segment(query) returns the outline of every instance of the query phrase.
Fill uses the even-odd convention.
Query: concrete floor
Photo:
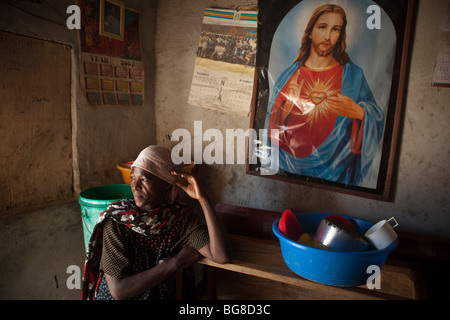
[[[81,212],[79,204],[75,202],[28,212],[20,213],[5,217],[0,217],[0,241],[2,245],[0,251],[0,299],[7,300],[60,300],[69,299],[80,300],[81,289],[69,289],[66,283],[68,278],[73,279],[73,272],[67,273],[67,267],[76,265],[80,270],[80,282],[83,270],[85,253],[84,248],[84,240],[82,231]]]

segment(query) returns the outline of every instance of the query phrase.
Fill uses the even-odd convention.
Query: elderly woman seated
[[[192,265],[203,256],[219,263],[227,263],[231,257],[229,240],[222,224],[194,176],[182,172],[172,163],[170,150],[157,146],[150,146],[142,151],[132,165],[131,174],[131,187],[134,199],[127,199],[111,204],[100,216],[90,239],[83,278],[82,299],[175,299],[175,276],[176,272]],[[206,226],[188,205],[178,202],[183,193],[200,202]]]

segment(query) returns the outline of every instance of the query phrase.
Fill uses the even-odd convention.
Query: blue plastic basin
[[[373,274],[373,271],[367,271],[368,267],[372,265],[377,265],[382,269],[389,253],[393,252],[398,246],[398,239],[383,250],[353,251],[335,251],[317,248],[301,244],[286,237],[280,233],[278,226],[280,218],[273,223],[272,229],[274,233],[279,239],[283,258],[287,266],[294,272],[300,276],[316,282],[336,286],[359,286],[367,283],[367,279]],[[295,214],[301,226],[304,233],[308,233],[313,236],[321,220],[331,214],[321,213],[303,213],[301,214]],[[362,219],[341,215],[351,221],[362,235],[375,223],[373,223]]]

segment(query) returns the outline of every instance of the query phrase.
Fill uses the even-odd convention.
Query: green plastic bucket
[[[128,184],[115,184],[113,185],[107,185],[96,187],[82,191],[79,195],[79,203],[81,207],[81,216],[83,224],[83,232],[86,251],[94,227],[101,212],[102,212],[113,202],[119,201],[123,199],[127,199],[133,197],[130,185]]]

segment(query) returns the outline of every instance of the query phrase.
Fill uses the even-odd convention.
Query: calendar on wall
[[[83,27],[79,32],[81,68],[80,72],[82,87],[89,105],[110,107],[137,106],[143,106],[145,93],[144,88],[145,77],[144,72],[144,67],[141,50],[139,23],[140,19],[139,12],[130,8],[125,8],[122,22],[124,26],[123,38],[106,36],[101,31],[102,21],[101,17],[107,14],[101,10],[106,10],[99,0],[77,0],[82,9],[82,23]]]
[[[144,73],[142,61],[124,59],[92,54],[82,53],[82,80],[88,102],[90,105],[105,106],[122,106],[126,105],[135,106],[142,106],[144,93]]]
[[[450,2],[447,8],[445,19],[441,33],[438,54],[435,61],[434,72],[432,78],[432,85],[438,87],[450,87]]]
[[[432,81],[433,86],[446,87],[450,87],[450,43],[440,48],[435,64],[433,76]]]
[[[257,48],[257,11],[248,11],[217,9],[205,9],[192,82],[188,101],[191,105],[248,116],[250,112],[253,90]]]

